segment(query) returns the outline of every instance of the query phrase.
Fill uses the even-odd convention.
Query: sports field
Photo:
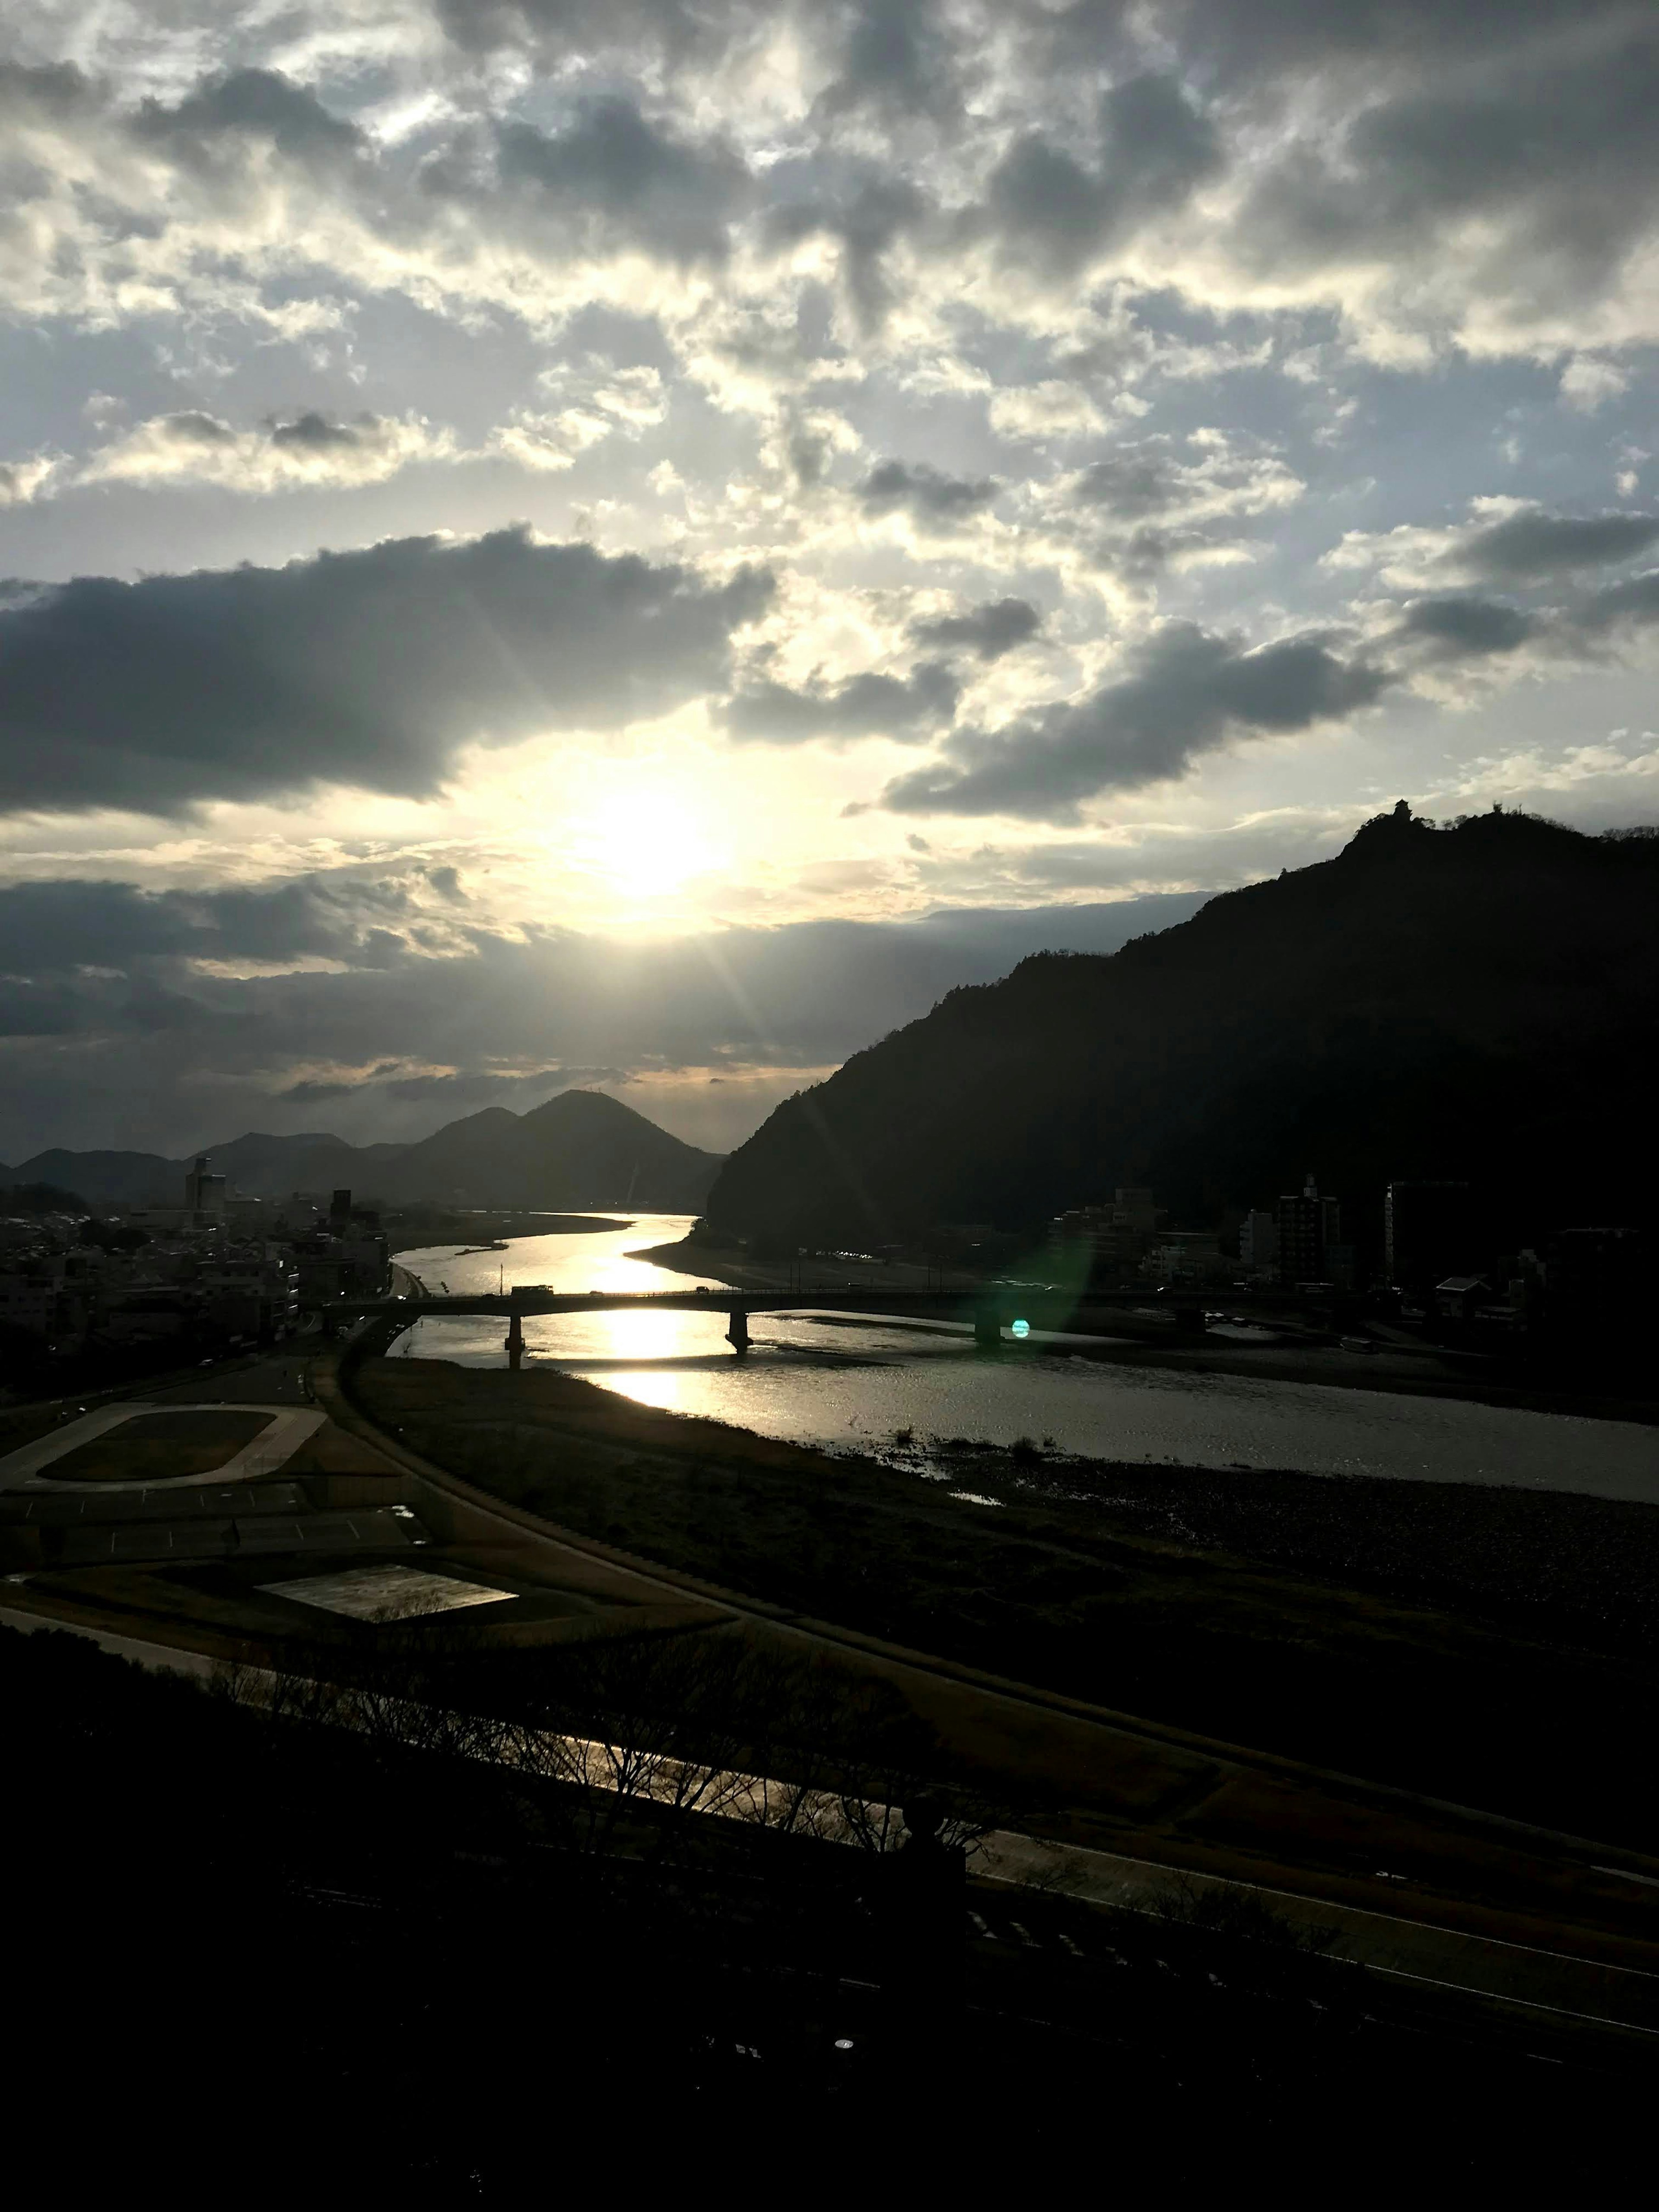
[[[268,1426],[273,1416],[264,1411],[214,1407],[153,1411],[138,1414],[48,1463],[40,1472],[54,1480],[125,1482],[166,1480],[210,1473],[234,1457]]]

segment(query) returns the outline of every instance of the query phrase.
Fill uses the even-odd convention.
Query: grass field
[[[168,1409],[138,1414],[49,1463],[41,1472],[53,1480],[119,1481],[160,1480],[210,1473],[226,1463],[270,1425],[270,1414],[228,1407]]]
[[[1087,1463],[970,1449],[948,1486],[903,1463],[814,1453],[708,1422],[659,1413],[561,1374],[488,1372],[402,1358],[364,1362],[352,1386],[371,1419],[471,1483],[580,1533],[812,1615],[1153,1718],[1556,1826],[1650,1845],[1659,1838],[1659,1797],[1645,1752],[1659,1709],[1652,1608],[1659,1577],[1659,1512],[1574,1497],[1445,1486]]]

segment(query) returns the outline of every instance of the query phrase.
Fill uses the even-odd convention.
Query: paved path
[[[181,1405],[176,1397],[167,1401],[128,1400],[100,1407],[58,1428],[0,1460],[0,1490],[40,1489],[114,1493],[155,1489],[158,1479],[153,1475],[123,1480],[57,1481],[49,1473],[51,1465],[81,1444],[102,1437],[137,1416],[159,1412],[222,1412],[222,1404]],[[205,1473],[166,1479],[169,1488],[250,1480],[275,1474],[325,1419],[324,1413],[307,1407],[238,1403],[238,1410],[270,1415],[271,1424],[226,1461]]]
[[[1015,1885],[1030,1884],[1091,1904],[1150,1910],[1160,1893],[1248,1893],[1304,1931],[1335,1931],[1333,1953],[1393,1978],[1474,1992],[1533,2011],[1635,2030],[1659,2042],[1659,1972],[1448,1928],[1408,1916],[1363,1909],[1266,1885],[1214,1876],[1159,1863],[1005,1831],[986,1838],[974,1863],[977,1875]]]

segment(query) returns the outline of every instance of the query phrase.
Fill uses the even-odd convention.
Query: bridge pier
[[[726,1335],[735,1352],[741,1356],[751,1348],[748,1312],[745,1308],[734,1306],[731,1310]]]
[[[520,1370],[525,1347],[521,1312],[515,1305],[511,1313],[508,1334],[505,1340],[510,1371],[517,1372]]]
[[[995,1349],[1001,1345],[1001,1313],[994,1305],[981,1304],[974,1309],[974,1334],[976,1347]]]

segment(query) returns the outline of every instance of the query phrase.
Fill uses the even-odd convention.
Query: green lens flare
[[[1030,1325],[1028,1321],[1021,1318],[1013,1321],[1012,1324],[1012,1334],[1017,1339],[1023,1340],[1029,1336],[1030,1330]]]

